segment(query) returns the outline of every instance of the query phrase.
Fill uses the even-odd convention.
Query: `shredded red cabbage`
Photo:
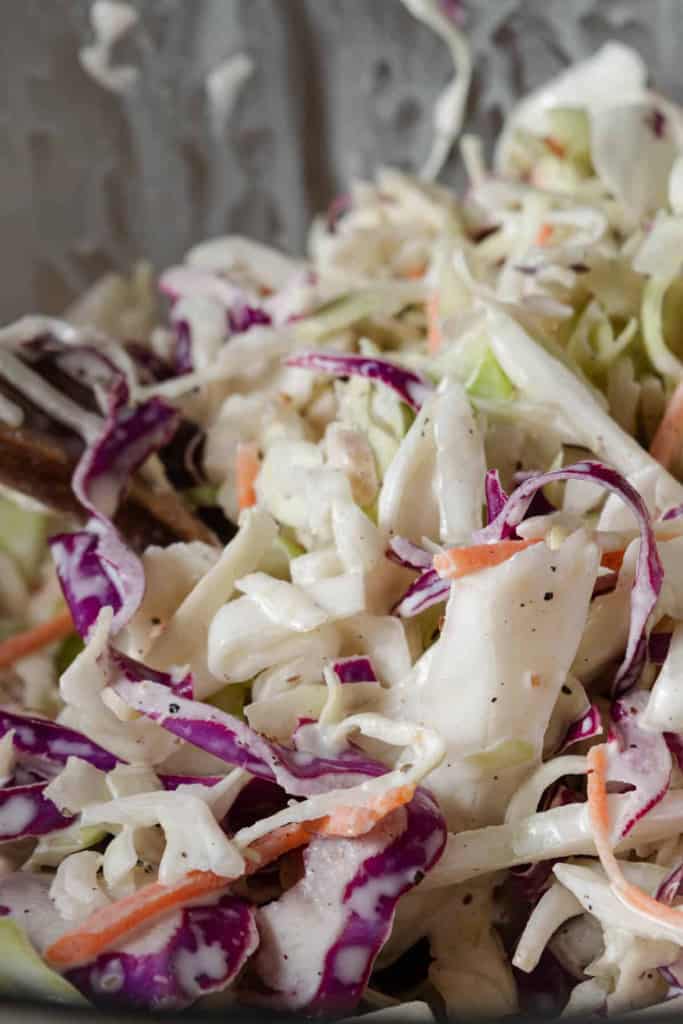
[[[672,767],[671,754],[665,738],[662,734],[641,728],[639,717],[648,703],[649,695],[646,691],[636,691],[612,703],[611,710],[612,725],[607,747],[608,759],[608,777],[610,781],[628,785],[633,788],[623,796],[619,820],[615,830],[620,838],[626,836],[647,813],[663,799],[669,789]]]
[[[119,759],[81,733],[52,721],[28,715],[15,713],[2,709],[0,713],[0,736],[4,736],[8,731],[13,730],[13,746],[22,755],[62,764],[71,756],[77,757],[104,771],[108,771],[114,768]]]
[[[293,750],[267,740],[239,719],[209,705],[179,697],[169,692],[168,688],[152,682],[132,683],[127,680],[118,680],[112,688],[128,705],[155,721],[164,729],[232,765],[244,768],[258,778],[277,783],[289,794],[295,796],[309,796],[328,791],[331,786],[353,786],[364,777],[384,774],[385,767],[352,751],[344,752],[335,758],[321,758],[304,751]]]
[[[190,325],[187,320],[179,319],[173,322],[176,336],[173,357],[174,368],[176,376],[181,376],[192,372],[194,368],[192,353],[192,341]]]
[[[288,357],[285,365],[298,367],[334,377],[360,376],[372,380],[380,381],[393,390],[412,410],[418,410],[424,402],[433,392],[433,386],[425,377],[383,359],[329,352],[304,352]]]
[[[148,681],[164,686],[174,694],[184,698],[192,699],[194,691],[194,680],[191,672],[184,672],[170,673],[152,668],[132,658],[111,647],[109,651],[110,664],[113,669],[120,677],[133,683],[140,683]]]
[[[228,894],[212,905],[187,907],[149,929],[119,948],[102,953],[94,961],[67,972],[67,979],[97,1006],[113,1008],[138,1008],[153,1011],[176,1011],[193,1004],[199,997],[227,988],[259,944],[253,908],[238,897]]]
[[[233,334],[245,332],[254,326],[268,326],[272,324],[272,317],[263,309],[249,304],[245,303],[235,303],[228,313],[228,321],[231,333]]]
[[[110,411],[100,436],[87,447],[77,466],[73,480],[73,491],[91,516],[84,530],[71,534],[63,534],[50,538],[50,546],[63,592],[80,635],[86,638],[102,607],[109,606],[114,610],[113,634],[129,621],[143,597],[145,581],[141,562],[122,540],[111,521],[130,475],[138,469],[150,455],[170,439],[178,424],[178,413],[172,406],[155,398],[134,409],[126,408],[127,387],[122,380],[115,385],[110,398]]]
[[[599,574],[595,582],[592,594],[591,599],[613,592],[616,588],[618,581],[618,572],[609,572]]]
[[[333,670],[339,679],[340,683],[345,684],[361,682],[378,682],[371,660],[366,656],[354,656],[336,660],[333,664]]]
[[[292,889],[257,913],[261,945],[253,964],[278,1005],[318,1013],[339,1013],[353,1009],[363,994],[376,957],[390,933],[396,906],[401,896],[420,882],[442,854],[447,834],[443,819],[433,796],[420,789],[410,804],[386,817],[368,836],[352,840],[314,839],[304,854],[304,877]],[[311,942],[296,941],[305,920],[311,930]]]
[[[54,803],[45,797],[44,793],[47,783],[36,783],[28,785],[0,788],[0,842],[4,842],[29,837],[42,836],[67,827],[74,821],[73,817],[61,813]]]
[[[427,550],[415,544],[406,538],[399,536],[391,537],[386,554],[387,558],[400,566],[417,570],[429,569],[432,565],[433,557]]]
[[[614,683],[615,695],[623,694],[632,688],[638,680],[646,659],[648,621],[657,601],[663,582],[663,569],[660,561],[648,511],[641,496],[621,474],[601,463],[586,461],[572,466],[531,477],[518,486],[494,521],[473,536],[474,543],[493,542],[510,537],[526,513],[536,493],[547,484],[574,479],[582,480],[599,485],[621,498],[634,514],[637,520],[641,538],[635,579],[631,595],[631,620],[625,658],[616,675]]]
[[[600,713],[597,705],[591,704],[589,708],[575,721],[570,725],[557,753],[562,753],[575,743],[590,739],[602,734],[603,730]]]
[[[508,495],[503,488],[500,480],[499,473],[497,469],[487,471],[485,479],[485,494],[487,509],[487,524],[493,522],[503,509],[508,499]]]
[[[683,514],[683,504],[679,505],[671,508],[661,516],[661,520],[664,521],[680,518]]]
[[[392,613],[403,618],[409,618],[417,615],[434,605],[447,601],[450,591],[450,581],[441,578],[435,569],[431,568],[421,573],[399,600],[392,609]]]
[[[683,894],[683,862],[673,869],[660,885],[655,894],[655,898],[659,901],[672,906]]]

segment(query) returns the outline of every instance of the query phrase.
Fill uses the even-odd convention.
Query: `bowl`
[[[102,64],[90,0],[24,0],[6,7],[0,46],[6,85],[0,115],[0,209],[5,255],[0,283],[0,313],[3,323],[28,312],[58,313],[101,273],[147,258],[157,269],[174,263],[195,242],[230,230],[273,243],[294,254],[304,251],[308,223],[354,177],[370,175],[379,163],[416,171],[431,144],[433,102],[451,76],[451,60],[442,42],[393,0],[135,0],[137,19],[112,45],[107,68]],[[471,47],[475,71],[467,111],[467,130],[480,134],[489,150],[505,116],[519,97],[573,61],[586,56],[612,37],[634,45],[648,62],[657,90],[680,100],[683,88],[678,69],[683,28],[678,0],[463,0],[457,10]],[[94,1020],[95,1013],[8,1003],[0,1007],[3,1024]],[[460,185],[456,154],[447,163],[441,180]],[[158,1017],[121,1013],[100,1018],[133,1024]],[[226,1015],[235,1021],[265,1019],[238,1008]],[[206,1019],[199,1013],[184,1011],[186,1020]]]

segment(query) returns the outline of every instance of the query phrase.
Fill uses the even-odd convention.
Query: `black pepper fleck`
[[[565,684],[561,687],[561,692],[566,695],[571,695],[572,691],[570,687]]]
[[[550,591],[548,591],[544,593],[544,601],[549,601],[553,599],[554,597],[554,593]]]
[[[175,714],[179,712],[180,708],[179,704],[175,703],[171,703],[168,708],[169,714]]]

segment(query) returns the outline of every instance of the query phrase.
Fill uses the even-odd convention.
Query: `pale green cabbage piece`
[[[0,994],[12,997],[46,1001],[62,1004],[88,1006],[88,1002],[65,978],[48,968],[32,946],[23,930],[11,918],[1,918],[0,923]]]

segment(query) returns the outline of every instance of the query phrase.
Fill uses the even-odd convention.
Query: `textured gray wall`
[[[87,76],[75,59],[78,46],[91,41],[87,0],[0,0],[3,28],[0,45],[0,221],[3,243],[0,318],[5,319],[30,309],[55,310],[98,272],[145,254],[160,266],[177,259],[192,241],[229,229],[248,233],[300,252],[308,220],[353,174],[369,174],[378,161],[414,168],[426,155],[431,131],[431,102],[449,78],[450,62],[445,46],[393,0],[133,0],[142,20],[115,52],[120,60],[140,68],[138,84],[126,98],[107,93]],[[466,26],[475,55],[476,76],[470,107],[470,125],[490,137],[514,98],[573,59],[587,54],[606,38],[617,37],[636,45],[648,61],[657,87],[683,99],[683,82],[677,70],[683,39],[683,0],[465,0]],[[239,51],[247,52],[257,65],[220,140],[211,139],[206,113],[204,77],[212,67]]]

